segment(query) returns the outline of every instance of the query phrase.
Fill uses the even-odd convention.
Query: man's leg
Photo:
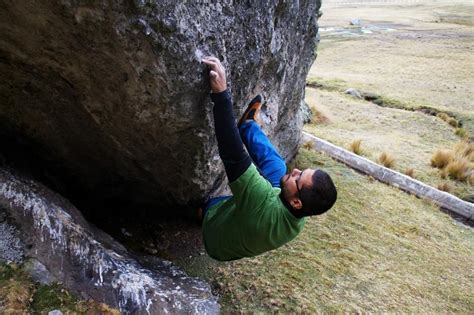
[[[271,183],[273,187],[280,187],[280,178],[286,174],[286,166],[285,162],[281,157],[274,146],[271,143],[258,124],[253,120],[247,120],[240,124],[239,129],[241,137],[252,159],[259,169],[262,175]]]

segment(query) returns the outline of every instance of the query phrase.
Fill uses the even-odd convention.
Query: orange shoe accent
[[[242,124],[247,120],[252,120],[257,121],[262,105],[262,99],[263,99],[261,95],[257,95],[249,104],[246,110],[243,114],[238,123],[238,127]]]

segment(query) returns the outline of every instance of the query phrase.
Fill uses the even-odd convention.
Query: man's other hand
[[[202,61],[210,67],[210,83],[211,89],[213,93],[219,93],[225,91],[227,88],[225,69],[221,63],[217,58],[210,56],[202,58]]]

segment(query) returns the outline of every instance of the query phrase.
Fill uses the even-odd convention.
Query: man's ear
[[[302,207],[302,203],[300,199],[298,198],[294,198],[290,200],[290,205],[295,209],[301,209]]]

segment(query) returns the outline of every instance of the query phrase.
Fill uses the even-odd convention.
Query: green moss
[[[345,86],[347,86],[347,82],[343,80],[338,79],[334,79],[328,80],[317,77],[311,77],[306,80],[306,85],[313,88],[325,90],[330,91],[335,91],[344,92],[345,90]]]
[[[12,264],[0,263],[0,312],[4,313],[19,314],[46,314],[52,310],[57,309],[67,314],[119,314],[118,310],[112,309],[104,304],[100,304],[93,301],[86,301],[80,300],[74,295],[62,288],[60,284],[44,285],[35,284],[22,267]]]
[[[16,269],[13,265],[9,265],[4,263],[0,263],[0,285],[5,281],[10,279],[14,276],[15,270]]]
[[[33,314],[43,314],[55,309],[63,310],[75,310],[75,305],[77,302],[77,298],[63,289],[57,284],[53,284],[51,285],[41,285],[36,291],[33,296],[33,301],[31,305],[31,309]]]

